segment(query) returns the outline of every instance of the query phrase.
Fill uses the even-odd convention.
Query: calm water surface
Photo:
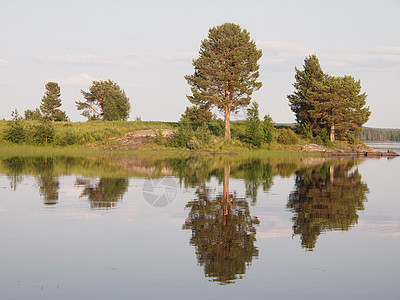
[[[279,159],[190,158],[143,161],[135,157],[106,158],[29,157],[2,157],[0,161],[0,299],[237,299],[242,297],[257,299],[399,299],[400,287],[400,200],[398,195],[400,159],[348,159],[332,160],[319,158]]]

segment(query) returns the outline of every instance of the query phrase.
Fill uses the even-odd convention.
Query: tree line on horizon
[[[198,58],[193,60],[194,74],[184,76],[191,88],[192,95],[187,95],[188,101],[194,105],[187,107],[181,118],[181,123],[196,123],[203,124],[216,119],[212,112],[213,107],[219,109],[224,114],[224,140],[231,140],[231,114],[236,112],[241,108],[249,106],[252,93],[262,88],[262,83],[258,81],[260,67],[258,62],[262,55],[262,51],[256,47],[255,41],[251,39],[248,31],[233,23],[226,23],[209,29],[208,36],[201,43]],[[294,91],[288,98],[290,107],[296,117],[296,130],[310,139],[320,137],[324,140],[350,140],[362,131],[362,125],[367,122],[371,113],[365,102],[367,95],[361,92],[361,82],[350,76],[336,77],[323,72],[317,56],[313,54],[305,58],[303,70],[296,68]],[[131,108],[129,99],[118,84],[110,80],[93,81],[88,92],[81,90],[84,100],[75,102],[77,107],[88,120],[127,120]],[[48,82],[45,87],[45,94],[41,100],[40,107],[33,110],[25,110],[24,115],[25,119],[60,121],[68,121],[66,113],[60,110],[61,102],[60,86],[55,82]],[[269,115],[263,118],[268,120],[265,127],[258,117],[258,103],[254,102],[248,112],[249,127],[253,126],[253,135],[261,135],[257,139],[264,143],[269,139],[261,132],[273,122]],[[18,117],[16,110],[13,117]]]

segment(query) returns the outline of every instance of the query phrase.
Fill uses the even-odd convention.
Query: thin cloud
[[[77,64],[84,65],[103,66],[120,66],[137,67],[142,65],[139,62],[135,61],[112,57],[104,56],[100,56],[87,54],[85,55],[70,55],[54,56],[40,57],[36,58],[38,61],[46,63],[54,63]]]
[[[315,52],[315,50],[311,48],[301,45],[293,43],[278,41],[258,41],[257,46],[262,49],[263,53],[261,60],[261,64],[274,65],[285,64],[291,62],[294,60],[298,60],[299,57],[304,57]]]
[[[375,48],[359,50],[345,49],[347,50],[339,49],[334,49],[326,51],[319,56],[326,66],[335,69],[346,69],[362,71],[376,71],[400,68],[400,50],[397,46],[392,48]]]
[[[198,57],[198,52],[178,52],[174,54],[168,55],[161,55],[157,53],[151,52],[147,53],[130,53],[130,55],[143,62],[147,62],[145,64],[160,65],[164,66],[167,65],[192,66],[192,60]]]
[[[83,73],[82,74],[74,75],[65,77],[65,78],[59,80],[60,83],[64,85],[71,86],[77,86],[81,87],[82,86],[86,86],[91,85],[93,81],[97,80],[96,78],[89,75],[90,74]]]
[[[303,60],[307,56],[315,53],[319,57],[321,65],[324,70],[329,69],[333,71],[347,72],[358,71],[383,71],[400,68],[400,47],[379,47],[363,49],[329,48],[330,49],[323,48],[317,49],[298,44],[278,41],[258,41],[257,46],[263,50],[263,56],[261,59],[261,64],[267,65],[271,68],[270,71],[278,70],[279,71],[288,70],[289,67],[293,68],[295,66],[302,67],[298,65],[299,59]]]

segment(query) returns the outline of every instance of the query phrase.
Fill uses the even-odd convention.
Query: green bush
[[[324,143],[326,144],[329,140],[329,134],[327,129],[325,128],[323,128],[320,133],[319,136]]]
[[[223,137],[225,133],[224,121],[220,119],[217,120],[213,122],[209,122],[208,124],[208,128],[211,133],[212,134],[216,136]]]
[[[246,121],[234,121],[236,122],[231,122],[231,138],[233,139],[244,140],[246,135]]]
[[[26,133],[24,128],[22,124],[22,119],[19,115],[17,109],[16,109],[12,112],[11,117],[12,115],[12,120],[7,123],[7,127],[4,132],[4,139],[10,141],[14,143],[21,143],[25,141],[26,137]]]
[[[42,144],[40,145],[47,144],[53,142],[55,132],[53,127],[50,121],[41,121],[41,122],[33,127],[32,141],[36,144]]]
[[[162,145],[164,140],[163,135],[161,129],[159,129],[156,135],[156,144],[161,145]]]
[[[190,140],[194,135],[194,132],[192,128],[187,124],[181,124],[176,133],[173,134],[168,142],[168,146],[172,147],[183,148],[187,148]]]
[[[53,143],[59,146],[63,146],[72,145],[78,143],[79,143],[79,137],[76,133],[69,131],[63,131],[61,132],[57,132],[54,138],[54,139]]]
[[[247,118],[245,124],[245,135],[243,140],[250,145],[256,147],[260,147],[265,140],[264,125],[259,118],[259,106],[257,102],[253,102],[247,112]]]
[[[312,139],[313,143],[317,144],[318,145],[322,145],[320,146],[324,145],[324,143],[320,137],[318,136],[317,136]]]
[[[208,145],[210,144],[212,136],[211,132],[209,130],[207,125],[203,125],[199,127],[198,127],[194,134],[190,139],[187,144],[187,148],[194,150],[197,150],[203,148]]]
[[[10,121],[7,125],[7,127],[4,134],[4,139],[10,141],[14,143],[20,143],[24,142],[26,137],[24,128],[23,127],[21,123],[22,122],[18,122]]]
[[[169,147],[186,148],[196,150],[206,146],[211,142],[212,135],[208,128],[206,124],[199,126],[195,132],[189,124],[181,124],[177,131],[170,139],[167,144]]]
[[[265,141],[269,144],[271,143],[273,139],[273,135],[275,128],[275,124],[272,119],[272,117],[268,114],[264,116],[263,127],[264,131],[264,135]]]
[[[296,144],[298,141],[296,134],[290,129],[282,129],[277,139],[278,143],[279,143],[287,145],[292,144]]]

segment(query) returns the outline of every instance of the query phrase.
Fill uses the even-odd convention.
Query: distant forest
[[[363,127],[363,130],[359,137],[362,141],[368,141],[387,142],[400,142],[400,129],[387,129],[373,128]]]

